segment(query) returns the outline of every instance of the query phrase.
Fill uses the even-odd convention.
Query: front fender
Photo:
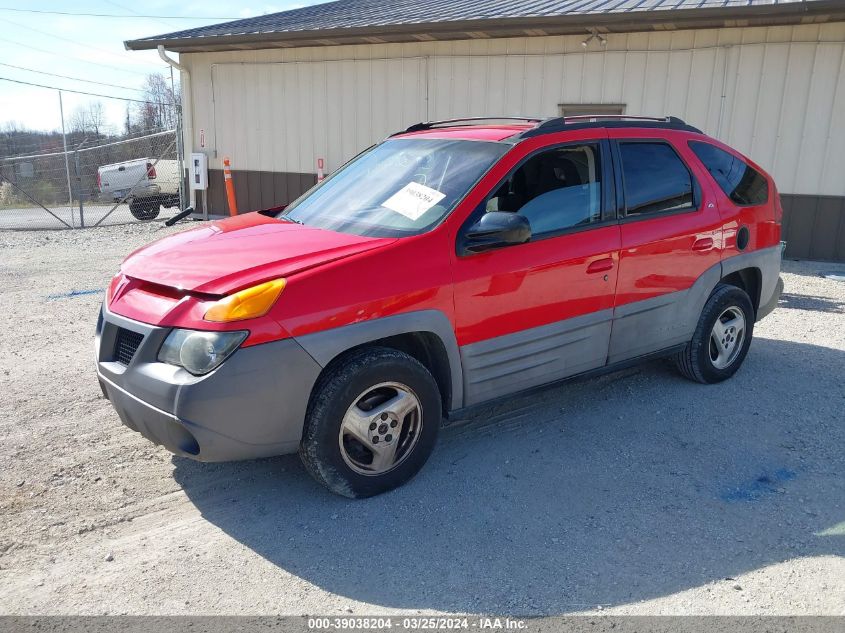
[[[463,384],[463,373],[459,350],[452,323],[444,313],[438,310],[431,309],[409,312],[370,320],[296,337],[297,341],[321,367],[325,367],[336,357],[352,348],[387,337],[417,332],[427,332],[435,335],[442,341],[449,362],[452,397],[451,409],[462,408],[464,399]]]

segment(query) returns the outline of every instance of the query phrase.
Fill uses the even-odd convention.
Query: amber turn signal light
[[[205,320],[215,322],[226,322],[239,321],[263,316],[269,311],[285,287],[286,281],[283,277],[245,289],[223,298],[214,303],[206,312],[204,316]]]

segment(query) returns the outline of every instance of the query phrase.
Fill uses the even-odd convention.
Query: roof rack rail
[[[701,133],[699,129],[689,125],[681,119],[673,116],[655,117],[627,115],[595,114],[548,118],[539,123],[534,127],[519,134],[519,138],[527,138],[549,133],[595,127],[643,127],[652,128],[675,129]]]
[[[643,121],[670,122],[684,124],[685,122],[678,117],[670,116],[657,117],[651,116],[616,114],[583,114],[581,115],[575,115],[559,117],[566,120],[588,120],[592,121],[603,120],[626,120]]]
[[[447,127],[459,123],[486,121],[518,121],[540,123],[547,119],[547,117],[539,116],[535,117],[525,116],[482,116],[480,117],[469,117],[439,120],[435,121],[421,122],[410,126],[406,129],[396,133],[394,135],[426,130],[438,127]]]

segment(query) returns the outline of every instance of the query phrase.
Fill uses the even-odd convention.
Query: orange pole
[[[223,161],[224,167],[224,180],[226,189],[229,212],[230,216],[234,216],[238,214],[235,191],[230,168],[230,161],[228,157],[225,157]]]

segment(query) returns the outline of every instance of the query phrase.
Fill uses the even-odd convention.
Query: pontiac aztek
[[[774,309],[783,286],[780,280],[782,206],[773,180],[747,157],[676,118],[573,117],[548,119],[454,120],[417,124],[368,149],[286,207],[245,214],[166,237],[130,254],[111,283],[96,327],[98,381],[125,425],[179,455],[205,461],[236,460],[298,452],[311,475],[334,492],[360,498],[397,487],[418,472],[432,451],[442,421],[464,416],[476,405],[533,388],[659,356],[673,356],[682,375],[701,383],[717,383],[735,374],[748,353],[755,322]]]

